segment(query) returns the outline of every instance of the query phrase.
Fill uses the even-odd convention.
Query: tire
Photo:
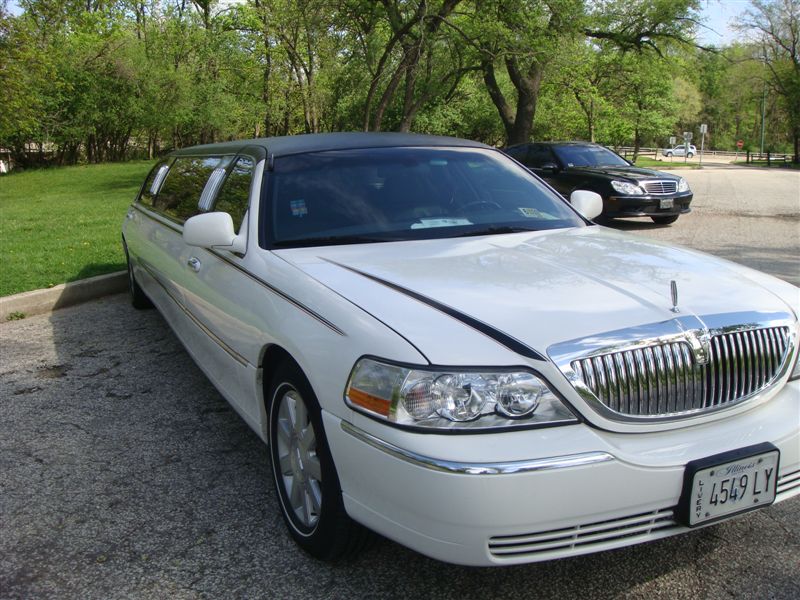
[[[269,451],[275,488],[283,518],[292,537],[300,547],[315,558],[328,561],[335,561],[353,556],[362,550],[371,537],[371,532],[350,519],[344,508],[339,481],[323,428],[320,407],[311,387],[299,367],[292,360],[286,360],[278,368],[268,389]]]
[[[132,306],[138,310],[144,310],[153,308],[153,304],[136,281],[132,268],[130,257],[127,248],[127,246],[123,239],[123,246],[126,256],[129,291]]]
[[[687,154],[688,159],[689,158],[691,158],[695,155],[694,154],[690,152],[690,153]]]
[[[669,216],[652,216],[651,218],[654,223],[661,225],[668,225],[674,223],[679,219],[679,215],[671,215]]]
[[[671,152],[667,152],[666,155],[666,157],[670,157],[670,159],[673,155],[673,153]]]

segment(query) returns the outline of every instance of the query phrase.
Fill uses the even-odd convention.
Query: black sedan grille
[[[670,180],[657,180],[653,181],[649,181],[642,183],[642,185],[647,193],[655,195],[674,194],[677,190],[677,182]]]

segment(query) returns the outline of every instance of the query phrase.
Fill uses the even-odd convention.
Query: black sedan
[[[693,195],[686,180],[679,176],[654,170],[637,167],[617,154],[602,146],[586,142],[544,142],[522,144],[505,148],[505,152],[529,168],[567,198],[576,190],[588,190],[600,194],[603,199],[603,218],[628,217],[650,217],[656,224],[670,224],[675,222],[681,214],[690,212],[690,205]]]

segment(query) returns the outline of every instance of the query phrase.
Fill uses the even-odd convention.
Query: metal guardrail
[[[792,162],[793,154],[767,152],[763,153],[755,153],[747,151],[735,151],[703,150],[703,157],[711,156],[716,157],[744,160],[748,163],[757,162],[765,162],[771,166],[773,162],[782,165],[787,165]],[[657,158],[662,156],[662,150],[666,150],[669,148],[639,147],[638,156],[643,157],[650,157]],[[626,159],[634,154],[634,147],[618,147],[614,150]],[[681,160],[684,157],[674,157]],[[695,156],[699,157],[699,151]]]

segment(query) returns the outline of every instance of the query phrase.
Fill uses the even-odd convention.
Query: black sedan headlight
[[[639,185],[629,182],[616,180],[612,180],[611,185],[614,190],[619,193],[627,195],[644,195],[644,191]]]

